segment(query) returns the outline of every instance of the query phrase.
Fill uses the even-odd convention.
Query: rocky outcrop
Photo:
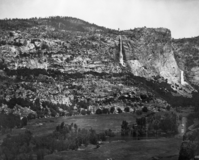
[[[185,103],[178,97],[192,97],[195,90],[192,85],[197,85],[198,73],[198,67],[195,62],[192,66],[187,65],[187,57],[183,59],[183,54],[186,46],[185,42],[180,40],[172,40],[170,30],[163,28],[137,28],[133,30],[119,32],[94,25],[76,19],[64,17],[51,17],[51,18],[24,20],[23,23],[19,20],[13,21],[0,21],[0,34],[2,35],[0,39],[0,66],[1,74],[0,103],[10,105],[11,108],[15,106],[11,103],[15,103],[23,107],[29,107],[38,112],[44,112],[52,114],[61,110],[72,110],[76,106],[85,108],[91,105],[96,107],[105,106],[113,106],[118,104],[122,107],[129,106],[131,107],[148,105],[150,106],[157,105],[165,107],[167,104],[163,99],[170,99]],[[24,104],[18,104],[20,99]],[[51,108],[50,112],[44,108]],[[17,21],[18,27],[13,24]],[[174,97],[177,96],[178,101]]]
[[[186,80],[190,83],[194,85],[199,85],[198,81],[199,77],[199,69],[198,65],[199,59],[199,46],[198,48],[199,41],[199,37],[196,37],[192,38],[188,38],[182,39],[172,40],[173,48],[175,52],[175,56],[176,60],[178,63],[180,68],[184,71]]]
[[[0,50],[0,59],[2,75],[0,78],[2,78],[0,91],[1,105],[6,105],[14,112],[17,104],[26,110],[30,109],[36,112],[38,117],[51,116],[57,116],[73,112],[78,112],[84,109],[88,109],[94,106],[95,110],[98,108],[107,108],[114,107],[123,109],[128,106],[131,110],[135,107],[148,105],[153,108],[154,103],[165,108],[168,104],[164,100],[159,97],[154,96],[151,91],[143,87],[138,87],[135,80],[128,80],[128,71],[119,63],[117,63],[117,55],[113,53],[116,49],[114,44],[117,39],[115,34],[100,33],[74,32],[62,31],[51,28],[49,34],[49,28],[42,25],[22,30],[5,32],[4,43],[1,43]],[[18,109],[16,113],[22,113],[24,110]],[[63,39],[62,34],[66,37],[68,39]],[[54,38],[55,35],[60,38]],[[122,61],[125,58],[121,57]],[[120,55],[123,56],[122,51]]]
[[[175,58],[174,50],[172,46],[171,35],[170,31],[168,29],[160,28],[155,29],[151,28],[137,28],[133,30],[126,31],[126,36],[122,36],[122,38],[118,37],[116,43],[121,53],[122,49],[123,59],[124,63],[130,70],[134,75],[144,77],[148,79],[154,79],[154,77],[163,77],[168,83],[172,85],[173,89],[178,91],[182,95],[191,97],[191,94],[194,90],[189,83],[185,82],[184,77],[184,70],[178,66],[178,63]],[[187,89],[187,85],[188,87],[190,89]],[[121,58],[118,60],[121,61]],[[178,85],[179,87],[174,86]]]

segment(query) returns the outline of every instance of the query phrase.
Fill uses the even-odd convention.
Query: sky
[[[172,38],[177,38],[192,37],[199,36],[199,0],[0,0],[0,19],[9,18],[26,18],[37,17],[60,16],[69,16],[79,18],[86,21],[102,26],[109,28],[122,30],[131,29],[139,27],[154,27],[152,28],[162,27],[170,29],[172,34]]]

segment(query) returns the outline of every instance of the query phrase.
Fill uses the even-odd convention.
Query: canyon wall
[[[103,106],[116,106],[122,108],[128,106],[132,107],[145,106],[158,108],[168,106],[167,102],[174,105],[182,104],[187,105],[193,101],[196,105],[198,101],[191,99],[184,99],[184,101],[180,98],[193,98],[197,92],[199,73],[198,65],[199,59],[198,42],[198,37],[187,39],[172,39],[170,30],[163,28],[136,28],[132,30],[118,31],[109,29],[66,17],[62,18],[53,17],[48,19],[16,20],[15,21],[9,20],[0,21],[0,77],[1,81],[0,86],[0,102],[4,107],[6,103],[11,108],[17,104],[27,108],[29,107],[38,113],[49,113],[49,105],[59,105],[51,107],[51,113],[66,110],[72,110],[90,105],[99,108]],[[26,101],[21,104],[22,99]]]
[[[180,68],[178,62],[175,57],[176,50],[173,48],[174,42],[172,42],[171,34],[169,30],[164,28],[156,28],[158,29],[150,28],[136,28],[136,29],[123,32],[127,35],[117,37],[116,45],[121,47],[117,47],[123,55],[122,57],[124,62],[123,66],[130,69],[131,73],[137,76],[144,77],[148,79],[153,79],[156,77],[161,77],[167,81],[171,85],[174,90],[178,91],[181,95],[190,97],[192,92],[196,90],[191,86],[191,83],[186,82],[186,77],[190,75],[184,68]],[[121,64],[121,56],[120,57],[119,61]],[[198,78],[194,75],[195,79]],[[193,70],[196,68],[192,68],[192,72]],[[193,83],[193,80],[189,81]]]

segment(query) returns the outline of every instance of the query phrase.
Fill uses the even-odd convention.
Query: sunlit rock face
[[[144,77],[148,79],[152,79],[155,77],[162,77],[167,80],[168,83],[172,85],[173,89],[184,95],[191,96],[190,93],[194,90],[185,80],[184,72],[180,69],[176,60],[172,42],[171,39],[171,34],[170,30],[163,28],[156,28],[158,29],[150,28],[138,28],[125,32],[127,36],[119,36],[117,39],[116,46],[119,46],[120,60],[119,58],[120,63],[122,62],[121,57],[121,50],[123,55],[122,55],[124,63],[130,70],[134,75]],[[179,88],[180,88],[184,91],[178,91]],[[177,87],[176,88],[175,84],[176,84],[181,87]],[[189,87],[189,89],[186,89],[187,84]],[[197,80],[197,76],[193,76],[196,78]]]
[[[174,82],[178,82],[179,80],[179,69],[174,57],[173,52],[170,41],[171,39],[170,31],[166,29],[159,29],[139,28],[141,29],[136,29],[129,31],[129,33],[125,39],[123,41],[123,53],[125,62],[127,63],[131,70],[133,74],[144,77],[149,78],[153,76],[157,76],[158,75],[163,77],[168,80],[169,83]]]

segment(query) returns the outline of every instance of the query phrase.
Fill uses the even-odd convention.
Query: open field
[[[125,120],[129,122],[130,123],[134,123],[135,121],[135,117],[133,114],[129,113],[121,113],[123,114],[119,114],[99,115],[80,116],[64,117],[54,118],[38,119],[30,121],[27,127],[26,128],[30,130],[35,134],[37,135],[49,133],[55,130],[56,125],[61,124],[59,123],[66,122],[64,123],[69,124],[73,123],[77,124],[79,128],[81,128],[90,129],[90,128],[94,129],[98,132],[103,131],[106,129],[111,129],[115,132],[120,132],[121,125],[123,120]]]
[[[63,121],[67,124],[76,123],[80,129],[81,128],[90,129],[90,128],[94,129],[98,132],[103,131],[107,129],[110,129],[115,132],[120,132],[121,125],[123,120],[125,120],[129,122],[130,123],[134,123],[135,121],[135,117],[133,114],[129,113],[121,113],[123,114],[118,114],[100,115],[96,115],[76,116],[64,117],[52,118],[48,118],[36,119],[29,121],[27,126],[23,128],[19,129],[12,129],[14,130],[8,134],[12,134],[11,135],[22,133],[26,129],[30,130],[34,135],[42,135],[50,133],[52,133],[55,129],[57,125],[62,123]],[[0,142],[2,142],[2,139],[7,135],[2,136],[1,134],[0,137]]]
[[[80,151],[68,151],[46,156],[45,160],[57,160],[62,158],[64,160],[106,160],[112,158],[112,160],[151,160],[157,158],[155,159],[166,160],[177,160],[178,158],[179,151],[180,147],[181,139],[177,138],[162,138],[158,139],[142,140],[118,141],[113,142],[102,145],[101,146],[101,147],[97,149],[91,149]]]
[[[67,159],[74,160],[107,160],[108,158],[112,158],[112,160],[151,160],[155,157],[164,160],[177,160],[181,142],[181,138],[161,138],[149,139],[135,140],[130,136],[125,138],[112,138],[110,142],[108,141],[102,144],[98,149],[93,149],[97,147],[95,146],[87,147],[80,151],[67,151],[55,153],[56,154],[46,156],[44,160],[54,160],[58,159],[69,160]],[[61,124],[59,123],[64,122],[68,124],[75,123],[81,128],[85,128],[88,129],[93,128],[98,132],[103,131],[106,129],[111,129],[115,132],[120,132],[120,129],[122,121],[125,120],[131,123],[135,123],[135,116],[131,113],[124,113],[120,114],[100,115],[80,116],[64,117],[55,118],[37,119],[30,121],[26,127],[28,129],[35,135],[41,135],[50,133],[55,130],[56,125]],[[14,129],[12,134],[22,133],[24,129]]]

